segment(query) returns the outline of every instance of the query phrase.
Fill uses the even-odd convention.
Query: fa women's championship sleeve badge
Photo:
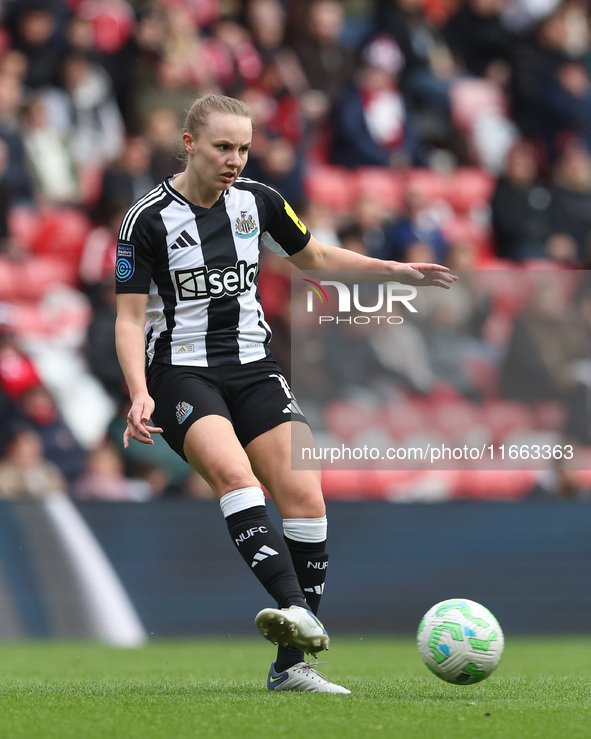
[[[252,215],[247,215],[247,211],[241,211],[241,216],[236,219],[235,229],[235,233],[238,238],[249,238],[258,233],[258,227]]]
[[[124,282],[130,279],[133,275],[135,271],[135,247],[131,244],[119,242],[117,245],[116,262],[116,279],[120,282]]]

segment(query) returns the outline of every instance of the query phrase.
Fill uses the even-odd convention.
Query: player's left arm
[[[389,260],[383,260],[370,257],[338,247],[328,246],[311,236],[306,246],[288,259],[293,265],[305,272],[318,270],[341,272],[351,272],[352,281],[359,281],[361,277],[360,272],[371,273],[366,276],[372,281],[393,281],[424,286],[431,285],[448,289],[457,280],[457,276],[452,274],[448,267],[438,264],[417,262],[405,263]]]

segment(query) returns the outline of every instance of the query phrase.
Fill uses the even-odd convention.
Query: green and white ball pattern
[[[417,643],[420,655],[426,665],[436,676],[449,683],[464,685],[480,682],[489,676],[499,664],[504,646],[504,635],[498,622],[491,612],[481,604],[467,599],[456,598],[443,601],[433,606],[423,617],[418,628]]]

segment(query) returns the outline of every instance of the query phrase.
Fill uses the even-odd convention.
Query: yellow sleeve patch
[[[305,235],[307,232],[307,228],[303,222],[299,219],[295,212],[287,202],[284,203],[285,210],[287,214],[301,231]]]

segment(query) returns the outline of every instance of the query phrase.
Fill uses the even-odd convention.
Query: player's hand
[[[133,400],[132,405],[127,416],[127,427],[123,435],[123,446],[127,450],[131,438],[145,444],[154,444],[154,440],[151,437],[152,434],[159,434],[163,432],[161,428],[148,425],[152,413],[155,405],[153,399],[148,395],[143,395]]]
[[[448,267],[438,264],[418,262],[411,263],[396,263],[395,270],[397,277],[404,278],[408,284],[414,284],[424,286],[435,286],[449,289],[458,278],[458,276],[451,273]]]

